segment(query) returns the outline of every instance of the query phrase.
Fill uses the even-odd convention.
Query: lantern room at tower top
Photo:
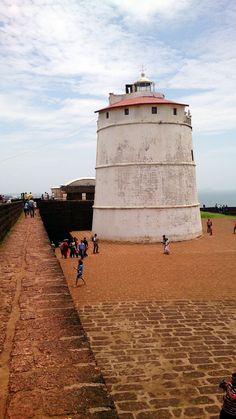
[[[166,99],[164,94],[159,92],[155,92],[155,85],[152,81],[145,77],[145,73],[141,73],[141,77],[137,81],[132,84],[125,84],[125,94],[119,94],[109,93],[109,106],[94,112],[108,111],[111,108],[115,108],[140,104],[167,104],[180,105],[186,107],[190,106],[187,104],[179,103]],[[188,120],[191,126],[190,112],[186,113]]]
[[[146,78],[144,73],[141,73],[141,77],[135,83],[131,84],[126,84],[126,93],[129,94],[139,92],[143,92],[141,93],[148,92],[153,92],[154,94],[155,88],[154,82],[151,81],[147,78]]]
[[[95,196],[93,216],[93,229],[102,239],[141,242],[157,242],[162,240],[162,235],[166,233],[172,241],[194,239],[202,234],[199,205],[197,197],[195,166],[192,141],[192,132],[190,112],[186,113],[186,104],[172,101],[165,98],[164,94],[156,92],[154,84],[142,73],[140,78],[132,84],[126,84],[125,94],[116,94],[110,93],[108,106],[98,110],[97,141],[96,180]]]

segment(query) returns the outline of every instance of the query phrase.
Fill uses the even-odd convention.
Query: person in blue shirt
[[[79,250],[79,252],[81,259],[83,259],[85,254],[85,244],[83,240],[81,240],[78,246]]]
[[[76,282],[76,286],[78,286],[78,280],[81,279],[82,279],[82,280],[86,286],[86,283],[83,277],[83,262],[81,258],[78,263],[77,270]]]

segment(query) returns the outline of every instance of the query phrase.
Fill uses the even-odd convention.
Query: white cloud
[[[110,3],[115,5],[122,13],[130,16],[136,19],[141,20],[147,20],[158,14],[160,19],[170,20],[178,16],[191,6],[192,1],[190,0],[154,0],[139,1],[135,0],[110,0]]]
[[[134,0],[106,0],[102,2],[95,0],[84,1],[80,0],[21,0],[20,4],[16,1],[1,0],[0,9],[0,70],[2,90],[0,96],[0,120],[3,126],[1,140],[1,158],[9,157],[26,150],[40,150],[47,146],[47,162],[53,161],[58,168],[54,172],[60,173],[59,162],[71,159],[75,166],[77,152],[83,160],[82,166],[92,173],[95,164],[94,159],[89,157],[89,153],[95,156],[96,118],[94,111],[106,105],[109,92],[122,93],[125,83],[133,81],[139,75],[142,64],[146,67],[148,76],[154,79],[158,90],[181,89],[181,95],[169,98],[189,103],[193,114],[194,134],[223,132],[236,129],[235,88],[236,76],[233,70],[236,62],[236,31],[235,27],[236,7],[234,1],[218,0],[200,0],[196,3],[191,0],[148,0],[141,2]],[[20,160],[29,164],[28,157]],[[66,153],[59,156],[61,149]],[[55,147],[57,156],[55,161]]]

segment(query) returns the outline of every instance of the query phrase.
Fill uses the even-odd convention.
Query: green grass
[[[201,211],[201,218],[232,218],[230,219],[235,218],[236,220],[236,215],[227,215],[219,213],[214,213]]]

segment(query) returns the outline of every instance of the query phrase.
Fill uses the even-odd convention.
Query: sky
[[[155,82],[156,90],[165,94],[168,99],[189,104],[192,116],[194,153],[196,165],[198,191],[236,191],[236,0],[230,0],[18,0],[1,0],[0,7],[0,193],[19,193],[24,191],[37,193],[50,192],[50,187],[58,186],[76,178],[95,176],[96,152],[96,128],[97,114],[93,112],[107,105],[109,92],[124,93],[124,85],[138,79],[143,67],[147,77]]]

